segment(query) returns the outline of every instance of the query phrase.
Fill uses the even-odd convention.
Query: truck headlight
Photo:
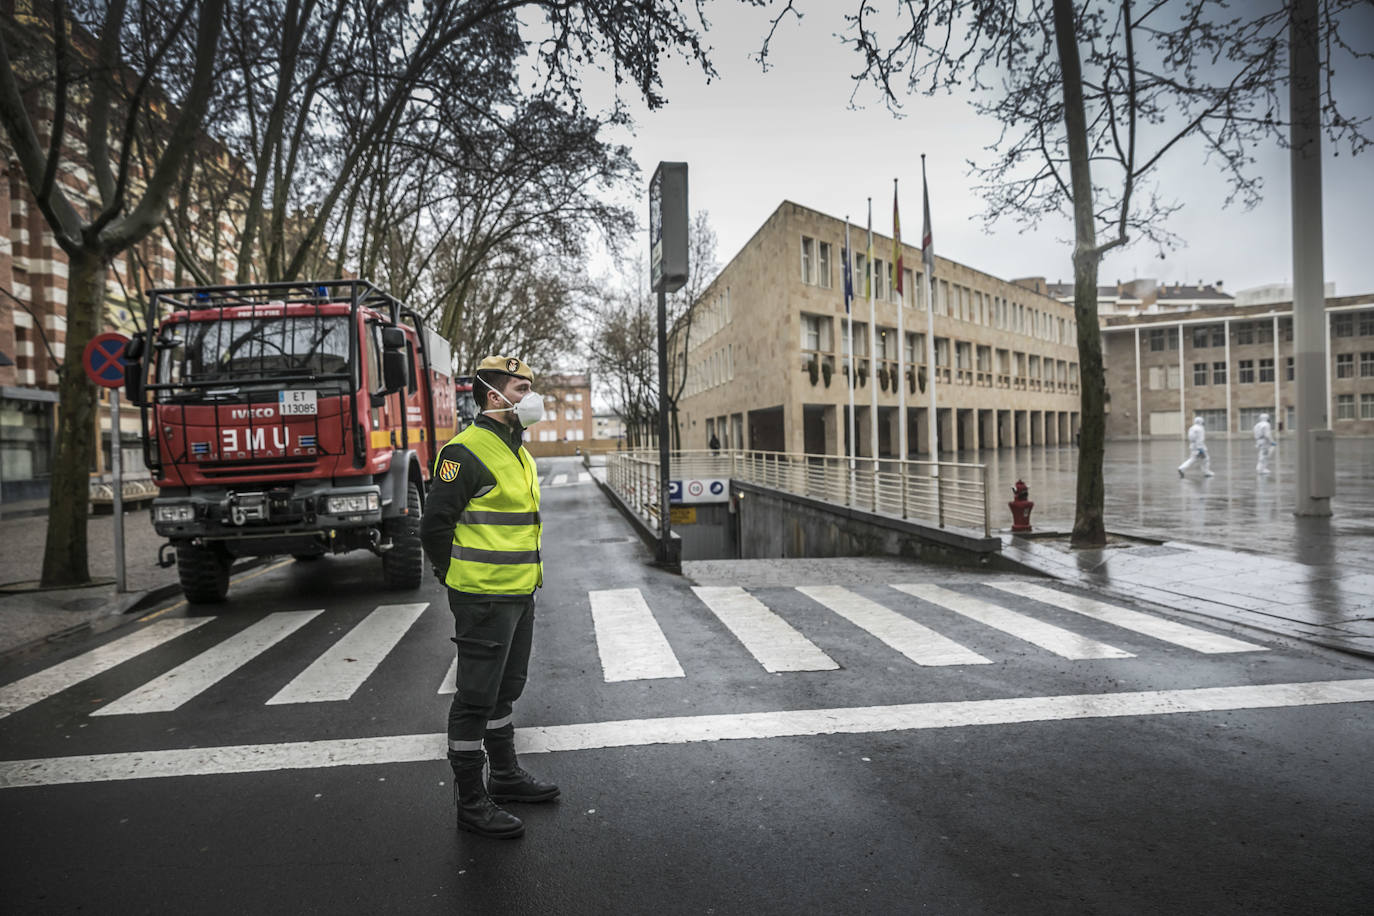
[[[175,504],[171,505],[154,506],[154,518],[156,522],[177,523],[193,521],[195,514],[194,507],[190,504]]]
[[[333,496],[327,498],[327,514],[334,515],[347,515],[379,510],[380,506],[379,494],[373,493]]]

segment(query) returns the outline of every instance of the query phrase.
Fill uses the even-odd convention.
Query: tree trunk
[[[1075,547],[1100,547],[1105,545],[1103,462],[1105,425],[1103,412],[1105,388],[1097,307],[1097,274],[1102,252],[1097,248],[1089,149],[1079,50],[1076,43],[1076,26],[1073,0],[1053,0],[1056,45],[1060,62],[1064,101],[1064,117],[1070,160],[1070,175],[1075,227],[1074,270],[1075,284],[1074,303],[1080,366],[1080,440],[1075,517],[1071,543]]]
[[[85,250],[70,256],[65,359],[59,371],[60,412],[49,505],[48,522],[41,585],[47,587],[84,585],[90,582],[87,543],[90,473],[94,460],[95,387],[86,377],[83,364],[84,348],[96,332],[105,292],[105,265],[102,256]]]

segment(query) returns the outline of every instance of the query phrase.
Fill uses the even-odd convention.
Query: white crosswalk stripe
[[[267,701],[267,705],[348,700],[381,662],[425,609],[428,602],[380,606],[330,648],[305,670]]]
[[[455,649],[454,656],[449,666],[448,670],[439,686],[437,693],[441,695],[456,693],[456,684],[458,657]]]
[[[165,712],[177,709],[291,634],[323,612],[319,610],[273,613],[134,691],[93,712],[97,716]]]
[[[550,486],[560,486],[566,483],[568,479],[568,474],[564,473],[554,475]]]
[[[647,679],[685,677],[684,671],[639,589],[638,588],[590,591],[589,596],[598,649],[606,682]]]
[[[989,664],[990,660],[918,623],[865,597],[838,586],[799,586],[797,590],[824,605],[920,665],[929,666]]]
[[[952,611],[1068,659],[1125,658],[1134,657],[1131,653],[1071,632],[1028,616],[937,585],[929,584],[893,584],[892,588]]]
[[[839,667],[834,660],[755,597],[738,587],[693,587],[694,592],[768,672],[833,670]]]
[[[0,688],[0,718],[7,716],[110,669],[211,621],[214,617],[201,617],[158,621],[129,635]]]
[[[592,475],[585,471],[544,475],[541,479],[541,489],[552,489],[580,485],[592,482]]]
[[[1055,606],[1166,642],[1209,654],[1257,651],[1268,651],[1265,647],[1191,627],[1178,622],[1027,582],[993,582],[993,586],[1003,591]]]

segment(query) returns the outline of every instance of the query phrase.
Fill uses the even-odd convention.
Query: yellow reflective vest
[[[474,423],[460,432],[448,444],[463,444],[487,469],[497,482],[489,492],[470,498],[455,525],[451,558],[445,581],[448,587],[465,593],[503,595],[529,595],[542,584],[540,504],[540,491],[534,461],[522,445],[517,456],[497,434]]]

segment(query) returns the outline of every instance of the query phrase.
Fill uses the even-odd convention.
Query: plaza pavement
[[[1331,519],[1294,518],[1291,440],[1281,441],[1268,478],[1255,475],[1253,443],[1245,439],[1214,439],[1209,442],[1215,476],[1204,479],[1195,471],[1181,481],[1175,469],[1185,456],[1181,441],[1109,442],[1104,466],[1107,528],[1115,536],[1105,550],[1070,551],[1066,539],[1072,525],[1077,450],[1069,446],[1004,449],[976,456],[988,468],[993,527],[1003,529],[1003,557],[1026,568],[1110,596],[1128,596],[1186,614],[1195,614],[1363,655],[1374,655],[1374,439],[1337,439],[1337,492]],[[106,629],[138,618],[129,611],[171,604],[180,598],[175,569],[157,567],[158,539],[145,508],[125,514],[127,593],[115,594],[112,517],[96,516],[89,520],[90,570],[97,583],[87,588],[43,591],[31,587],[40,574],[46,527],[41,505],[6,505],[0,526],[0,661],[67,636]],[[1034,536],[1011,536],[1007,503],[1015,480],[1024,479],[1036,504],[1032,517]]]

